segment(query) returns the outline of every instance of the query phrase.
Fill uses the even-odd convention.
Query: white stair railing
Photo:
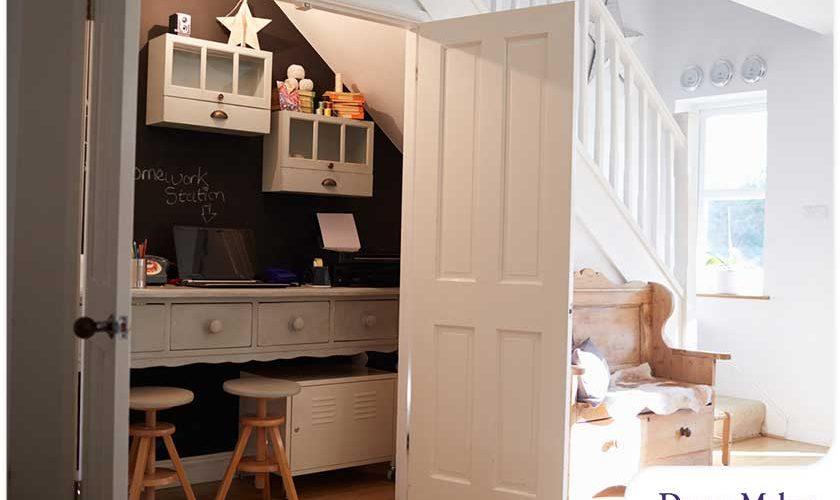
[[[690,242],[690,182],[686,135],[675,117],[669,110],[637,56],[601,0],[578,0],[580,17],[579,34],[580,63],[579,70],[578,131],[579,147],[609,184],[617,201],[626,209],[626,215],[637,225],[641,236],[669,275],[681,285],[680,295],[688,288],[693,260]]]

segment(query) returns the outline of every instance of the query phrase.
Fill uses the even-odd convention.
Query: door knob
[[[118,327],[112,315],[105,321],[98,322],[88,317],[80,317],[74,322],[73,329],[76,336],[82,339],[88,339],[98,332],[106,332],[112,339]]]

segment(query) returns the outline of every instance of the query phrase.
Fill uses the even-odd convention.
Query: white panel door
[[[402,336],[410,336],[410,435],[408,498],[417,500],[560,499],[565,496],[565,452],[568,412],[567,383],[570,343],[570,249],[572,193],[575,3],[570,3],[422,24],[417,32],[417,73],[415,105],[414,137],[405,180],[406,225],[402,303]]]
[[[129,316],[131,305],[129,274],[133,216],[133,202],[139,37],[139,2],[110,1],[95,3],[91,53],[89,131],[85,234],[86,273],[84,295],[84,314],[97,321],[104,321],[111,317],[117,322],[117,331]],[[128,332],[116,331],[113,337],[99,333],[84,342],[81,445],[82,449],[82,493],[85,500],[115,500],[128,497],[128,406],[130,347]]]

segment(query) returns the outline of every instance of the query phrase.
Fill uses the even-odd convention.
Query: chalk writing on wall
[[[180,206],[187,207],[194,206],[205,224],[209,223],[217,216],[219,211],[226,204],[226,196],[223,190],[215,188],[208,176],[207,170],[202,167],[197,167],[194,171],[184,172],[169,172],[162,168],[156,167],[147,168],[135,167],[135,182],[159,183],[163,188],[161,194],[161,200],[165,205],[173,207]]]

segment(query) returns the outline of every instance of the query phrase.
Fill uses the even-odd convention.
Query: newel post
[[[698,204],[698,190],[697,179],[699,152],[699,119],[696,112],[676,113],[675,118],[686,138],[686,144],[677,148],[675,160],[675,270],[678,280],[683,284],[685,295],[682,308],[683,328],[681,343],[682,348],[693,349],[697,348],[696,284],[697,258]]]

